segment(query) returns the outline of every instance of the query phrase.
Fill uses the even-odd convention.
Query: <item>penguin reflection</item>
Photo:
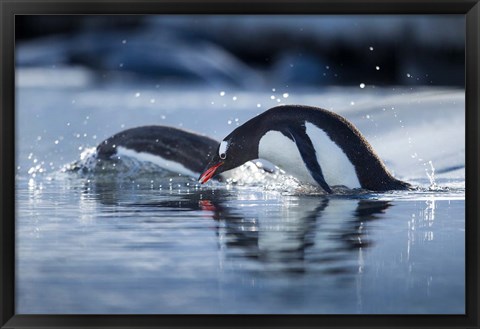
[[[315,271],[332,274],[352,273],[358,270],[354,265],[358,249],[368,247],[372,244],[367,237],[368,222],[376,219],[390,207],[389,202],[381,201],[326,197],[290,196],[275,195],[271,202],[266,202],[255,195],[250,207],[232,206],[228,200],[236,200],[248,199],[248,192],[240,190],[196,190],[176,195],[172,194],[165,198],[138,196],[138,190],[117,189],[115,193],[97,193],[103,190],[113,190],[111,185],[107,188],[100,186],[92,190],[100,203],[108,205],[118,204],[124,207],[157,212],[156,208],[168,209],[175,212],[188,211],[200,211],[200,217],[213,219],[218,248],[223,252],[226,259],[248,259],[254,261],[251,269],[265,273],[287,273],[291,274]],[[152,220],[147,217],[145,221]]]
[[[358,270],[347,260],[357,257],[356,251],[371,245],[366,236],[366,222],[375,219],[391,205],[387,202],[380,201],[343,199],[296,197],[290,197],[284,204],[260,210],[259,216],[231,216],[224,211],[219,220],[224,220],[224,226],[218,226],[219,243],[226,246],[226,256],[232,258],[243,257],[256,260],[262,264],[261,271],[291,273],[303,273],[307,271],[318,271],[332,274],[353,272]]]

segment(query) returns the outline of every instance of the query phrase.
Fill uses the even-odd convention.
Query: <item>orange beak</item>
[[[212,178],[218,168],[222,165],[223,165],[223,162],[221,162],[209,168],[200,176],[199,181],[202,184],[206,183],[206,182]]]

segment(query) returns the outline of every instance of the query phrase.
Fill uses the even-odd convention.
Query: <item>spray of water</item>
[[[430,167],[431,172],[430,173],[428,168],[425,168],[425,170],[426,174],[430,181],[429,190],[437,190],[438,188],[435,181],[435,169],[431,160],[429,160],[428,163]]]

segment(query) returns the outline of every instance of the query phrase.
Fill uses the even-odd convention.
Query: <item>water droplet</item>
[[[352,101],[350,103],[351,106],[355,105],[355,103],[356,102]]]
[[[272,92],[275,92],[277,90],[274,88],[272,88]]]
[[[366,117],[368,119],[370,119],[370,115],[367,114]]]
[[[152,103],[152,104],[156,102],[156,100],[154,99],[150,99],[150,103]]]
[[[56,139],[54,143],[57,144],[60,142],[57,140]]]
[[[120,63],[119,66],[121,68],[125,65],[122,63]]]
[[[408,73],[405,75],[410,78],[412,76]]]
[[[127,40],[125,38],[123,41],[122,39],[122,44],[126,44],[127,42]]]
[[[373,51],[374,49],[371,45],[369,48],[370,51]]]
[[[360,88],[363,88],[361,89],[365,88],[365,84],[364,83],[360,83]]]
[[[233,99],[231,100],[236,101],[237,99],[237,97],[235,96],[231,98]]]
[[[161,119],[164,120],[166,119],[166,116],[165,115],[161,115]]]
[[[276,98],[274,97],[276,96],[272,95],[269,97],[273,100]]]
[[[141,93],[140,92],[136,92],[138,93],[135,93],[135,97],[137,98],[140,97]]]
[[[225,91],[221,91],[220,94],[220,96],[224,96],[225,95]]]
[[[257,108],[260,108],[261,106],[261,104],[259,103],[257,103]]]
[[[377,66],[375,67],[377,71],[381,69],[379,68],[381,67]]]
[[[288,98],[289,96],[289,94],[288,93],[284,93],[283,96],[284,98]]]
[[[230,125],[233,123],[231,122],[233,121],[229,120],[226,122]]]

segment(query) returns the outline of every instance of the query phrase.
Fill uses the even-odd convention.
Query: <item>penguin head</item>
[[[203,184],[205,183],[213,177],[228,170],[233,169],[242,165],[248,161],[258,158],[258,144],[250,143],[247,140],[246,135],[241,133],[238,128],[237,128],[219,144],[217,151],[213,156],[202,174],[200,175],[199,182]]]

